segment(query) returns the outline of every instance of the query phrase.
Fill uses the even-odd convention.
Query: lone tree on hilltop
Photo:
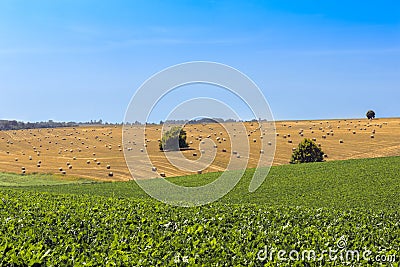
[[[162,138],[159,143],[159,149],[162,151],[177,151],[181,149],[182,148],[188,148],[189,146],[187,142],[186,141],[186,131],[176,126],[165,132]]]
[[[371,120],[375,118],[375,112],[372,110],[368,110],[368,113],[367,111],[366,115],[369,120]]]
[[[297,149],[293,151],[290,163],[294,164],[299,163],[320,162],[324,161],[323,160],[324,152],[311,140],[306,138],[298,145]]]

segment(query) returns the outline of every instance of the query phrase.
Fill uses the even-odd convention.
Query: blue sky
[[[220,62],[231,66],[245,73],[259,86],[269,103],[276,119],[314,119],[363,117],[367,109],[374,109],[379,117],[399,117],[400,81],[400,2],[395,0],[369,1],[316,0],[230,1],[5,1],[0,1],[0,118],[30,121],[54,120],[63,121],[85,121],[96,119],[113,122],[121,122],[130,99],[138,87],[150,76],[169,66],[195,60]],[[184,93],[188,98],[197,96],[189,86]],[[154,120],[162,119],[166,116],[160,111]]]

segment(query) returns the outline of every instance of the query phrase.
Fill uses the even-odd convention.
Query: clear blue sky
[[[217,1],[77,1],[17,1],[5,0],[0,2],[0,118],[30,121],[52,120],[65,121],[85,121],[93,119],[101,119],[112,122],[121,122],[128,104],[135,90],[150,76],[164,68],[179,63],[196,60],[214,61],[227,64],[245,73],[257,83],[267,98],[276,119],[309,119],[363,117],[367,109],[374,109],[379,117],[400,116],[400,2],[396,0],[366,1],[323,0]]]

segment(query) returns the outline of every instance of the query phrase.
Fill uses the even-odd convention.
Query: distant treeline
[[[13,120],[0,120],[0,130],[10,130],[31,129],[48,128],[71,127],[83,126],[92,125],[117,125],[115,124],[111,124],[107,122],[105,123],[100,119],[99,121],[93,120],[89,122],[56,122],[52,120],[40,122],[24,122]]]
[[[221,118],[201,118],[203,119],[191,120],[174,120],[160,121],[158,124],[153,122],[147,122],[146,125],[154,125],[173,124],[179,125],[190,124],[201,124],[218,123],[237,122],[236,120],[232,119],[227,119],[225,120]],[[134,121],[136,122],[126,122],[125,125],[144,125],[144,124],[138,121]],[[256,121],[258,120],[253,120]]]
[[[71,127],[83,126],[98,125],[121,125],[124,123],[114,123],[104,122],[100,119],[101,120],[93,120],[86,122],[56,122],[52,120],[40,122],[25,122],[14,120],[0,120],[0,130],[10,130],[31,129],[48,128]],[[239,120],[216,118],[201,118],[203,119],[191,120],[167,120],[166,122],[162,121],[159,122],[160,125],[167,123],[168,124],[175,124],[179,125],[190,124],[201,124],[220,123],[224,123],[243,122]],[[125,122],[125,125],[157,125],[157,123],[143,123],[136,121],[131,123],[129,122]],[[257,122],[258,120],[254,119],[249,122]]]

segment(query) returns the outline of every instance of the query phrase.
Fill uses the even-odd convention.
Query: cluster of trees
[[[13,120],[0,120],[0,130],[10,130],[29,129],[46,128],[67,127],[73,127],[77,125],[75,122],[55,122],[51,120],[50,120],[46,122],[24,122]]]
[[[72,127],[90,125],[117,125],[117,124],[105,122],[105,124],[101,119],[97,121],[96,120],[92,120],[87,122],[56,122],[52,120],[40,122],[25,122],[14,120],[0,120],[0,130],[11,130],[30,129],[49,128],[68,127]]]
[[[183,148],[188,148],[189,146],[190,145],[186,142],[187,134],[186,136],[186,131],[177,126],[172,128],[163,134],[163,136],[160,142],[159,143],[159,149],[162,151],[177,151]]]

